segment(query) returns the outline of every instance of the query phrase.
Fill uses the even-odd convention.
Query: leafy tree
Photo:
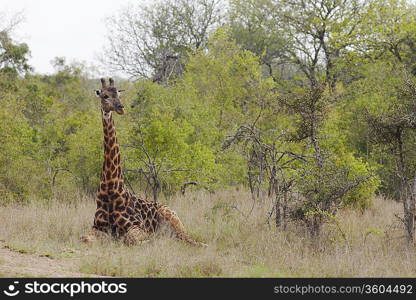
[[[281,65],[281,78],[298,78],[299,72],[303,74],[312,85],[319,84],[323,75],[333,91],[339,78],[343,60],[359,40],[362,29],[361,24],[367,17],[370,1],[326,1],[322,0],[304,1],[266,0],[262,1],[232,1],[231,22],[236,38],[246,48],[262,56],[264,64],[269,68],[269,75],[273,75],[275,67]]]
[[[373,2],[369,11],[369,16],[366,20],[365,25],[368,31],[364,36],[361,45],[362,51],[374,59],[380,59],[389,60],[392,56],[398,63],[406,65],[409,70],[415,75],[416,71],[416,8],[415,4],[409,1],[393,0],[385,0]]]
[[[7,31],[0,31],[0,71],[4,73],[8,73],[12,75],[16,75],[31,70],[28,62],[29,49],[26,43],[15,43],[11,38]]]
[[[258,1],[253,0],[249,1],[235,0],[230,2],[229,22],[232,34],[235,40],[246,49],[256,54],[261,60],[261,62],[266,68],[268,76],[270,76],[275,80],[277,80],[275,73],[277,66],[282,65],[286,62],[288,47],[290,46],[290,42],[285,31],[283,21],[281,17],[281,12],[283,4],[277,1],[264,0]]]
[[[361,98],[371,97],[371,104],[363,107],[364,117],[368,124],[371,140],[376,146],[373,152],[377,158],[377,151],[385,154],[382,156],[394,163],[385,165],[389,170],[388,174],[393,175],[394,181],[393,180],[396,199],[403,202],[404,213],[404,217],[403,221],[406,229],[407,238],[410,243],[414,238],[414,228],[415,206],[416,200],[415,191],[416,153],[413,146],[415,142],[415,119],[416,113],[415,109],[416,83],[414,77],[406,72],[406,69],[392,70],[391,67],[384,66],[383,71],[379,76],[383,78],[383,84],[376,89],[371,86],[371,81],[367,81],[368,94]],[[386,157],[386,153],[390,153],[390,157]]]
[[[273,81],[269,79],[263,79],[258,59],[253,53],[240,49],[230,37],[229,27],[219,29],[212,37],[207,47],[208,51],[200,51],[192,57],[187,65],[187,71],[184,75],[183,82],[183,88],[192,87],[193,94],[191,100],[199,115],[193,115],[193,122],[197,129],[197,133],[217,154],[217,162],[224,166],[220,169],[228,175],[228,185],[246,182],[242,165],[234,162],[247,161],[244,153],[235,153],[223,150],[222,146],[227,136],[233,135],[240,125],[253,123],[260,113],[266,109],[273,94]],[[227,177],[222,176],[221,181],[226,181]]]
[[[147,6],[129,6],[120,11],[119,15],[115,15],[108,21],[108,47],[105,52],[105,61],[109,67],[126,73],[135,78],[141,77],[150,78],[157,82],[167,83],[171,77],[175,77],[183,72],[183,65],[190,52],[205,46],[209,32],[218,25],[222,18],[221,9],[221,2],[217,0],[199,0],[195,1],[187,0],[174,1],[170,0],[162,0]]]
[[[295,218],[305,221],[313,237],[318,237],[323,222],[328,214],[333,215],[343,205],[349,203],[365,206],[366,202],[373,194],[378,186],[378,180],[374,179],[371,168],[348,151],[343,144],[343,138],[336,126],[330,124],[336,122],[335,116],[331,109],[331,103],[334,97],[324,88],[324,84],[281,97],[280,101],[287,111],[295,117],[295,125],[292,131],[287,134],[287,138],[291,141],[304,142],[304,148],[302,164],[296,171],[295,187],[301,193],[300,205],[294,214]],[[355,198],[350,196],[355,194]]]
[[[0,73],[7,74],[13,77],[31,70],[31,68],[28,63],[29,49],[27,43],[19,43],[13,40],[12,36],[15,29],[23,20],[23,16],[21,13],[17,13],[9,19],[5,13],[0,13]]]
[[[0,135],[0,164],[1,168],[0,177],[0,189],[2,192],[1,203],[16,200],[21,201],[33,200],[40,196],[48,197],[50,192],[45,185],[47,181],[47,174],[39,158],[39,146],[34,142],[35,132],[26,120],[20,108],[22,104],[14,95],[1,93],[1,98],[2,108],[0,111],[0,126],[2,129]]]
[[[139,101],[129,115],[129,124],[125,145],[121,144],[126,148],[126,172],[136,174],[144,181],[146,189],[156,202],[161,191],[168,195],[178,190],[181,184],[190,181],[198,182],[202,187],[215,166],[215,158],[212,150],[199,140],[194,138],[195,128],[189,121],[186,112],[181,112],[180,103],[181,91],[147,82],[139,82],[140,96],[146,99],[145,103]]]

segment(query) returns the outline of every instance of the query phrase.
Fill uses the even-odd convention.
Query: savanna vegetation
[[[0,200],[3,221],[0,237],[11,248],[58,257],[74,257],[78,271],[93,274],[124,276],[414,276],[416,272],[414,251],[416,194],[416,7],[411,0],[257,0],[162,0],[146,5],[130,5],[108,19],[108,36],[99,68],[124,75],[116,78],[118,87],[125,90],[122,99],[127,115],[116,117],[117,133],[121,146],[124,174],[128,187],[143,197],[168,204],[177,211],[191,233],[209,244],[208,249],[192,249],[175,241],[160,238],[146,245],[129,248],[114,241],[87,248],[78,241],[79,236],[91,226],[94,212],[94,194],[98,185],[102,160],[102,129],[99,102],[93,93],[100,83],[95,73],[80,63],[68,63],[60,56],[52,60],[56,72],[48,75],[38,74],[28,63],[30,49],[25,43],[14,39],[13,31],[20,21],[14,19],[0,27]],[[109,260],[103,265],[98,257],[124,250],[123,261]]]

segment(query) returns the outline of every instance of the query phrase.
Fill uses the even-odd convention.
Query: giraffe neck
[[[117,141],[116,133],[112,112],[106,112],[102,111],[102,117],[104,137],[104,159],[102,172],[101,179],[101,183],[100,187],[101,191],[106,192],[117,190],[121,191],[124,187],[123,177],[120,160],[120,149],[119,145]]]

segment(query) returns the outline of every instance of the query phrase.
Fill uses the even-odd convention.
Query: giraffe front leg
[[[85,234],[80,237],[80,240],[85,243],[92,243],[96,241],[101,239],[105,239],[109,237],[109,236],[106,232],[93,228],[92,230]]]
[[[89,243],[94,242],[100,239],[104,239],[109,237],[108,233],[107,232],[109,231],[108,214],[106,211],[99,209],[98,208],[95,214],[94,223],[92,230],[80,237],[80,240],[85,243]]]
[[[149,233],[142,229],[138,226],[133,226],[128,229],[128,230],[125,236],[124,243],[129,246],[138,244],[139,243],[144,243],[149,241],[150,235]]]

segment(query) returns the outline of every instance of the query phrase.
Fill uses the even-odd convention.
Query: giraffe
[[[124,115],[124,107],[121,103],[120,98],[121,91],[114,86],[114,80],[110,78],[108,86],[102,77],[101,82],[102,86],[100,90],[96,90],[96,96],[101,99],[101,109],[104,139],[104,160],[101,175],[100,183],[96,197],[96,210],[92,230],[80,238],[84,242],[91,242],[104,235],[110,235],[116,238],[122,238],[127,245],[132,245],[143,242],[148,241],[151,235],[163,228],[167,228],[175,237],[192,245],[199,246],[206,246],[206,244],[196,241],[188,235],[182,223],[176,213],[167,206],[141,199],[128,190],[124,184],[123,175],[120,159],[120,147],[117,140],[116,132],[113,117],[113,111],[120,115]]]

